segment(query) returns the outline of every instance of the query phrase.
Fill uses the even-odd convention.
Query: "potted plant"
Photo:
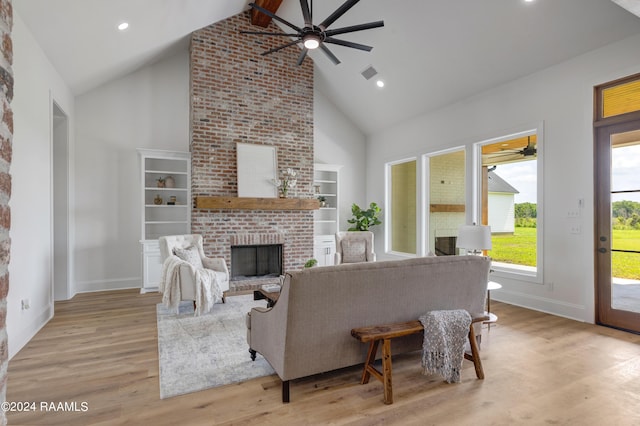
[[[315,258],[310,258],[312,259],[307,260],[304,266],[306,268],[310,268],[316,266],[318,262],[317,261]]]
[[[165,186],[165,178],[161,176],[157,180],[156,178],[157,183],[157,187],[160,188],[164,188]]]
[[[318,196],[317,199],[318,199],[320,203],[320,207],[326,207],[326,197],[324,196]]]
[[[349,219],[348,223],[354,225],[347,230],[349,231],[368,231],[371,226],[382,224],[378,217],[381,212],[381,210],[375,202],[372,202],[366,210],[361,209],[355,202],[352,206],[352,210],[353,218]]]

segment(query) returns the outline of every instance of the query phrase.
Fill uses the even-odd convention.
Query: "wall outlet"
[[[573,234],[581,234],[581,224],[572,224],[570,227],[570,233]]]
[[[22,310],[26,310],[30,309],[30,300],[28,299],[22,299],[21,304],[21,306]]]
[[[551,282],[547,282],[547,290],[549,291],[553,291],[554,289],[554,283],[550,281]]]

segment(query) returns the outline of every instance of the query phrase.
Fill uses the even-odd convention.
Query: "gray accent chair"
[[[349,231],[345,232],[337,232],[335,235],[336,241],[335,264],[349,263],[370,262],[376,261],[376,255],[374,251],[374,234],[370,231]]]

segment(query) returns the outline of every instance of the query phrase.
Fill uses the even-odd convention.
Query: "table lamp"
[[[492,246],[491,237],[491,226],[477,225],[464,225],[460,226],[458,236],[456,242],[456,247],[466,249],[467,254],[471,253],[475,255],[480,253],[484,250],[491,250]]]

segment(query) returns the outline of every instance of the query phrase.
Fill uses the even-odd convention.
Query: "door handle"
[[[602,253],[606,253],[607,251],[607,249],[605,248],[600,248],[599,247],[598,252]]]

